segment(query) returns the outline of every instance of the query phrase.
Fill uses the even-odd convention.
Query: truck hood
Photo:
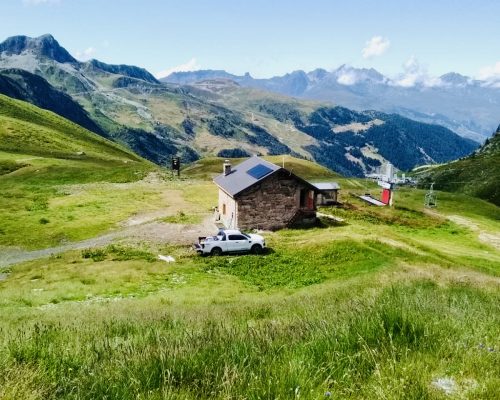
[[[256,234],[249,234],[249,235],[253,242],[254,241],[264,241],[264,240],[263,236]]]

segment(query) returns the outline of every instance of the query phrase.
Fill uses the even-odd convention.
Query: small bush
[[[50,222],[47,218],[43,217],[39,219],[39,223],[43,225],[48,224]]]
[[[96,262],[102,261],[106,259],[106,254],[105,250],[101,249],[85,249],[83,250],[82,251],[82,257],[86,259],[92,258],[91,259]]]
[[[106,248],[106,252],[113,255],[113,261],[141,260],[144,260],[149,262],[153,262],[157,259],[154,254],[148,251],[131,247],[116,245],[111,245]]]
[[[29,164],[14,162],[16,161],[6,160],[0,160],[0,175],[5,175],[27,166]]]

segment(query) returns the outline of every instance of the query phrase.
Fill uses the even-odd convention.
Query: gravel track
[[[189,224],[189,225],[165,223],[155,220],[162,216],[157,213],[150,213],[128,220],[123,223],[124,227],[115,231],[99,236],[81,241],[66,244],[54,247],[30,251],[14,248],[0,249],[0,268],[4,268],[16,264],[37,259],[44,258],[71,250],[78,250],[87,248],[100,247],[105,246],[114,242],[126,242],[130,243],[147,242],[161,244],[172,244],[187,245],[197,240],[199,236],[204,236],[216,232],[217,228],[214,223],[212,215],[207,215],[200,224]],[[0,280],[7,278],[0,274]]]

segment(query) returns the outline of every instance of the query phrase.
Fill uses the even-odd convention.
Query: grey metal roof
[[[318,182],[316,183],[312,183],[312,185],[316,187],[318,189],[324,191],[333,190],[337,190],[341,188],[337,182]]]
[[[282,168],[257,156],[254,156],[231,168],[231,173],[227,175],[222,174],[214,178],[214,182],[227,193],[233,197],[242,191],[249,187],[273,174],[273,173]],[[246,172],[251,169],[259,165],[259,164],[269,168],[272,171],[259,179],[253,177]]]

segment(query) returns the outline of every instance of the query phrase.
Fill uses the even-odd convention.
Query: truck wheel
[[[220,256],[222,253],[222,249],[218,247],[214,247],[211,251],[211,255],[214,256]]]
[[[262,246],[258,244],[254,244],[251,248],[251,252],[254,254],[261,254],[263,249],[262,250]]]

